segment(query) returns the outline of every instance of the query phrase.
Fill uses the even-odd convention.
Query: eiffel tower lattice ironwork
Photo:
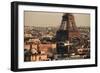
[[[72,38],[77,37],[79,38],[80,37],[80,33],[77,27],[75,22],[74,15],[70,13],[65,13],[62,17],[62,21],[60,26],[59,31],[63,30],[67,31],[66,35],[67,33],[67,40],[71,41]]]

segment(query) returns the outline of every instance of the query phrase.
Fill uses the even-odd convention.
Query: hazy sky
[[[51,26],[55,27],[60,26],[62,18],[63,13],[53,13],[49,12],[51,13],[47,12],[36,12],[26,11],[24,12],[25,18],[25,26],[37,26],[41,27],[39,26],[46,27]],[[90,15],[88,14],[73,14],[75,18],[76,26],[90,26]]]

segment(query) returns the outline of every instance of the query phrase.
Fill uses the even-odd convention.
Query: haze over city
[[[62,15],[65,13],[58,13],[44,12],[39,12],[25,11],[24,14],[25,20],[24,18],[25,22],[24,20],[25,24],[23,25],[28,26],[44,27],[49,27],[50,26],[55,27],[60,26],[62,18]],[[75,18],[75,20],[77,27],[88,26],[89,28],[90,24],[90,15],[88,14],[82,14],[78,13],[80,14],[73,14]]]

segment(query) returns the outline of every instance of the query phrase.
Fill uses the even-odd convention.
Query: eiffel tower
[[[56,33],[56,37],[57,47],[57,53],[63,55],[60,57],[64,57],[64,54],[67,54],[65,53],[69,54],[70,53],[69,50],[69,46],[71,46],[70,44],[71,41],[73,44],[73,37],[75,40],[74,39],[75,45],[78,41],[79,43],[79,40],[77,41],[78,40],[74,38],[76,38],[80,39],[80,33],[75,23],[74,15],[70,13],[65,13],[62,17],[62,21],[59,29]],[[66,43],[68,46],[65,46]],[[69,43],[67,43],[68,41]]]

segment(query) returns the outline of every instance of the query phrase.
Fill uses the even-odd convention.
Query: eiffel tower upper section
[[[62,17],[62,21],[60,26],[59,31],[62,30],[64,30],[68,32],[65,34],[69,35],[67,37],[68,40],[70,40],[75,37],[79,37],[78,38],[80,37],[80,33],[76,25],[74,15],[71,13],[64,13],[64,15]]]

